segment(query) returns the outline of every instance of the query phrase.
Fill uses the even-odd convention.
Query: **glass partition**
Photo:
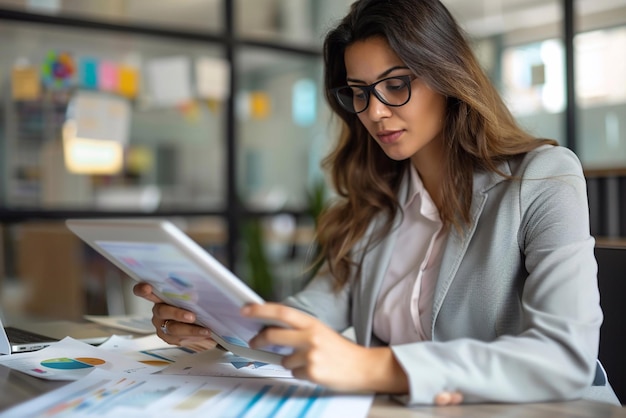
[[[251,209],[266,210],[288,209],[293,210],[306,210],[308,194],[314,184],[321,179],[320,161],[326,154],[337,133],[336,124],[331,118],[323,95],[322,70],[319,58],[296,57],[292,55],[279,52],[247,48],[242,50],[238,58],[242,69],[238,83],[240,89],[237,93],[237,121],[239,141],[238,165],[240,169],[238,194]]]
[[[508,47],[504,50],[502,56],[502,93],[505,101],[521,125],[534,135],[558,140],[561,144],[565,143],[563,127],[563,118],[566,101],[565,87],[564,52],[563,43],[558,39],[549,39],[524,45]]]
[[[578,139],[578,151],[586,168],[590,169],[626,167],[626,95],[626,30],[625,26],[595,30],[578,34],[575,39],[576,57],[575,68],[577,92],[577,101],[579,106]],[[626,7],[623,12],[626,22]]]
[[[237,57],[242,71],[239,75],[237,98],[238,155],[238,194],[246,208],[252,211],[276,212],[276,215],[243,219],[241,223],[241,239],[238,273],[267,299],[280,300],[300,289],[307,276],[307,267],[314,256],[314,215],[326,193],[320,162],[327,154],[338,133],[337,121],[331,117],[323,94],[322,67],[318,57],[299,57],[274,51],[244,48]]]
[[[252,39],[288,43],[308,47],[320,47],[325,33],[334,23],[346,13],[353,0],[235,0],[235,29],[238,36]]]
[[[224,207],[224,105],[229,67],[221,58],[222,48],[203,42],[181,41],[125,34],[53,27],[3,21],[0,31],[0,76],[2,80],[0,130],[2,134],[2,199],[6,208],[132,210],[136,211],[218,209]],[[110,171],[72,170],[70,157],[83,158],[91,165],[106,157],[108,151],[97,148],[79,148],[69,143],[64,126],[69,119],[83,121],[74,135],[92,137],[120,143],[120,164]]]
[[[601,1],[577,0],[575,4],[577,31],[574,40],[575,57],[574,68],[577,106],[577,152],[583,163],[587,180],[591,220],[591,231],[600,243],[607,240],[621,242],[626,236],[626,211],[624,206],[626,191],[626,57],[626,0]]]

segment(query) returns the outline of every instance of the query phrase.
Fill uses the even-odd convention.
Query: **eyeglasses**
[[[335,88],[331,90],[334,94],[338,102],[346,111],[357,114],[366,110],[369,104],[370,96],[372,93],[380,101],[388,106],[397,107],[404,105],[411,99],[411,82],[416,79],[416,75],[402,75],[382,79],[372,84],[363,86],[357,85],[348,85]]]

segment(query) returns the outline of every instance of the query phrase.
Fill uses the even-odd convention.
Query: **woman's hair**
[[[346,84],[345,51],[350,44],[374,37],[383,37],[408,68],[435,91],[447,98],[442,135],[447,158],[442,181],[440,216],[444,225],[459,228],[469,223],[474,171],[479,170],[498,172],[499,162],[554,141],[537,139],[520,129],[495,88],[482,69],[454,18],[439,0],[360,0],[353,3],[348,14],[326,37],[323,50],[325,66],[325,91],[327,102],[342,121],[341,133],[336,147],[323,161],[339,199],[325,210],[318,221],[317,236],[321,254],[339,289],[360,267],[359,256],[353,251],[356,243],[363,238],[368,227],[377,216],[382,215],[384,220],[373,236],[374,243],[389,232],[399,207],[397,192],[410,160],[395,161],[388,157],[371,137],[356,115],[345,111],[337,102],[329,89]]]

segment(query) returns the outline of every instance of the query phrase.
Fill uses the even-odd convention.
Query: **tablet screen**
[[[217,276],[213,278],[173,245],[166,243],[96,241],[97,245],[122,264],[135,275],[134,279],[152,284],[155,293],[167,303],[196,313],[198,323],[208,328],[231,344],[243,347],[248,347],[247,341],[254,337],[264,325],[256,321],[244,318],[240,314],[240,310],[245,302],[236,299]],[[292,350],[285,347],[269,347],[263,349],[285,355]]]

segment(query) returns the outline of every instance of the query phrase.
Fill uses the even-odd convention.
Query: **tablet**
[[[290,353],[292,349],[287,347],[273,346],[256,349],[249,348],[248,342],[264,327],[269,325],[284,326],[281,324],[264,322],[240,316],[240,308],[249,303],[264,303],[263,299],[217,260],[170,221],[159,219],[68,219],[65,224],[71,231],[133,279],[151,284],[156,295],[169,304],[194,312],[197,317],[197,323],[211,330],[213,339],[226,349],[240,356],[264,362],[279,364],[283,356]]]

